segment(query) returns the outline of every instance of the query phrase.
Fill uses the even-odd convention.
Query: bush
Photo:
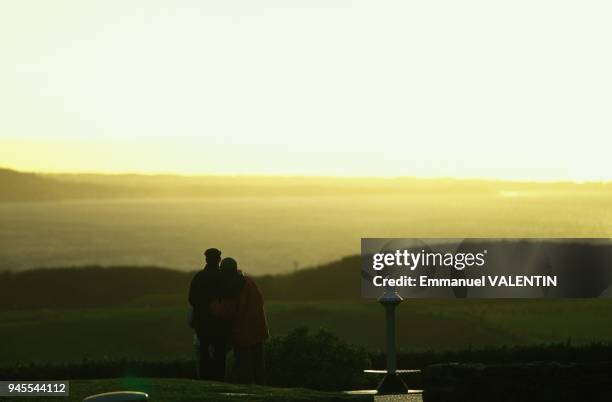
[[[370,385],[362,371],[372,365],[365,349],[346,343],[333,334],[323,330],[312,332],[307,328],[297,328],[283,337],[273,337],[266,347],[266,356],[267,376],[269,385],[292,387],[305,387],[322,390],[339,390],[354,389]]]

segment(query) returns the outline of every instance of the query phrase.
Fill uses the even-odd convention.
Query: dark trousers
[[[264,350],[263,343],[258,343],[253,345],[234,348],[235,364],[233,376],[236,382],[244,384],[265,384],[265,369]]]
[[[226,357],[228,349],[227,340],[225,337],[215,336],[198,336],[200,343],[198,369],[199,378],[204,380],[225,381]]]

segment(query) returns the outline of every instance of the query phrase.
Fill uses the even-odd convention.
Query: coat
[[[234,347],[239,347],[248,346],[263,342],[269,337],[268,327],[264,309],[264,301],[261,293],[254,280],[245,274],[245,282],[243,287],[238,296],[235,313],[232,321],[231,336],[231,341]]]

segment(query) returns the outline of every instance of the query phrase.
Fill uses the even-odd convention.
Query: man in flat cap
[[[213,316],[210,309],[211,302],[221,297],[219,293],[222,287],[220,285],[221,277],[219,267],[221,256],[221,251],[215,248],[210,248],[205,251],[206,264],[203,270],[196,273],[191,283],[189,293],[189,301],[193,310],[191,324],[195,331],[199,342],[198,374],[201,379],[219,381],[223,381],[225,377],[225,362],[228,349],[228,340],[231,323],[227,320]]]

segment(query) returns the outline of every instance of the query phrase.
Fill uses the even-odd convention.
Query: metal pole
[[[395,313],[396,304],[385,304],[386,314],[386,343],[387,365],[387,370],[388,374],[395,375],[397,368],[396,345]]]

